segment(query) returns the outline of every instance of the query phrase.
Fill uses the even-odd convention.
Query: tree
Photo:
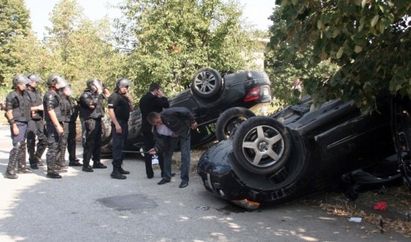
[[[321,80],[331,75],[336,72],[338,66],[327,61],[323,61],[314,66],[310,65],[310,60],[313,53],[313,46],[308,46],[303,50],[299,52],[296,52],[294,47],[290,46],[284,41],[279,41],[274,49],[271,42],[271,50],[267,51],[265,58],[265,67],[274,88],[273,92],[276,102],[274,103],[276,107],[281,108],[286,105],[298,102],[301,95],[302,94],[292,89],[293,85],[297,78],[301,79],[303,83],[302,95],[306,95],[308,89],[312,88],[313,80]],[[286,22],[280,18],[283,8],[279,7],[276,7],[272,16],[270,17],[273,21],[274,25],[270,27],[270,33],[274,34],[278,31],[280,31],[286,26]]]
[[[243,68],[252,57],[251,53],[255,44],[250,34],[241,23],[241,9],[235,1],[210,0],[134,0],[125,2],[121,7],[125,19],[116,23],[120,37],[119,42],[128,55],[128,62],[124,69],[124,73],[132,80],[138,81],[136,92],[141,93],[145,92],[149,83],[154,82],[162,83],[169,94],[188,87],[191,79],[196,70],[202,67],[212,67],[221,72],[228,71],[235,71]]]
[[[13,73],[13,67],[19,66],[21,64],[21,60],[13,58],[10,54],[11,54],[13,48],[13,44],[14,40],[20,36],[27,36],[29,33],[31,28],[31,24],[29,20],[29,13],[24,4],[24,0],[0,0],[0,84],[4,84],[5,80],[11,79],[11,77],[16,73]]]
[[[71,84],[77,94],[82,93],[86,81],[90,78],[98,78],[107,84],[107,79],[114,84],[116,76],[119,72],[121,61],[121,56],[114,49],[112,45],[108,40],[111,33],[108,18],[93,22],[85,18],[83,14],[83,10],[76,0],[61,0],[54,8],[50,18],[53,27],[47,29],[48,33],[45,44],[53,56],[50,71],[62,74]]]
[[[277,29],[273,30],[269,47],[273,50],[277,49],[279,43],[285,43],[290,50],[288,56],[304,52],[307,46],[314,47],[309,57],[310,61],[310,68],[316,66],[323,61],[327,60],[340,66],[339,70],[332,75],[326,86],[324,86],[321,78],[310,80],[309,91],[318,103],[329,99],[340,98],[344,100],[354,99],[357,105],[364,111],[369,111],[375,108],[375,96],[380,89],[388,89],[392,94],[411,95],[411,52],[410,19],[408,14],[411,7],[410,1],[402,0],[395,1],[389,0],[356,0],[350,1],[344,0],[322,1],[296,0],[277,0],[276,4],[281,6],[282,10],[278,17],[284,21],[284,25]]]

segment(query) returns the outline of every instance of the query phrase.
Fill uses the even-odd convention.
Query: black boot
[[[130,172],[126,170],[124,170],[120,165],[119,170],[119,172],[122,174],[130,174]]]
[[[104,169],[108,167],[106,166],[99,161],[94,161],[93,166],[93,168],[100,169]]]
[[[75,159],[77,160],[71,161],[69,162],[69,166],[82,166],[84,165],[80,163],[78,159]]]
[[[121,173],[119,169],[119,167],[113,167],[113,171],[110,176],[115,179],[126,179],[127,177],[122,174]]]
[[[60,174],[53,170],[48,170],[47,173],[46,177],[49,178],[55,179],[59,179],[63,177],[60,175]]]
[[[91,166],[87,165],[85,166],[83,166],[82,171],[87,172],[93,172],[93,170]]]
[[[18,156],[18,145],[16,145],[10,152],[9,162],[7,167],[6,176],[7,178],[12,179],[17,179],[18,177],[16,171],[17,162]]]
[[[32,169],[39,169],[38,166],[38,165],[35,159],[29,159],[30,167]]]

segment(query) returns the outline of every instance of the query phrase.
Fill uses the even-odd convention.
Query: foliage
[[[221,72],[228,71],[236,71],[244,68],[247,62],[252,62],[250,53],[256,48],[250,34],[241,23],[240,17],[242,12],[237,3],[233,1],[207,0],[200,1],[196,0],[131,0],[126,2],[121,6],[125,19],[117,21],[117,25],[120,48],[128,54],[128,61],[123,71],[130,79],[135,81],[135,92],[140,94],[147,91],[148,83],[155,82],[161,83],[168,95],[175,93],[189,86],[193,74],[201,67],[211,67]]]
[[[21,69],[21,59],[14,57],[12,52],[15,47],[14,41],[22,36],[26,36],[29,35],[31,24],[29,20],[29,13],[24,4],[24,0],[0,0],[0,84],[4,84],[7,83],[7,80],[11,80],[12,76],[16,73],[16,70]]]
[[[83,10],[76,0],[61,0],[54,8],[50,18],[53,25],[48,29],[48,36],[46,37],[45,44],[47,48],[51,53],[53,57],[50,61],[49,66],[50,66],[49,73],[58,73],[64,76],[71,84],[76,94],[79,95],[84,89],[86,81],[90,78],[98,78],[113,88],[116,78],[118,78],[121,61],[121,56],[114,49],[108,40],[111,33],[108,19],[104,19],[100,21],[92,22],[84,17]]]
[[[314,78],[304,82],[306,90],[314,97],[317,102],[322,102],[330,99],[339,98],[345,100],[354,99],[359,107],[364,111],[369,111],[375,108],[375,96],[379,89],[387,88],[392,94],[411,95],[411,66],[410,62],[411,56],[410,20],[408,15],[411,7],[410,1],[400,0],[396,1],[388,0],[356,0],[350,1],[344,0],[322,1],[300,0],[277,0],[276,4],[280,5],[282,9],[278,16],[272,15],[285,22],[274,30],[270,42],[269,47],[275,51],[281,42],[287,45],[289,57],[296,53],[304,53],[308,47],[313,47],[312,52],[308,58],[310,60],[308,68],[314,67],[323,61],[327,60],[340,66],[339,70],[331,77],[327,85],[323,85],[323,78]]]

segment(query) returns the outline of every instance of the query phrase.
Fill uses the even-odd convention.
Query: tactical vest
[[[28,122],[30,118],[30,105],[27,94],[24,90],[21,95],[14,91],[10,93],[9,92],[11,103],[6,103],[6,110],[12,109],[12,111],[13,117],[15,121],[24,122]]]
[[[54,111],[59,122],[64,122],[66,118],[65,113],[65,106],[63,103],[59,94],[53,91],[49,91],[44,95],[43,102],[45,113],[45,119],[47,122],[51,122],[50,115],[49,117],[48,110],[52,108]]]
[[[31,107],[37,106],[42,104],[42,101],[41,92],[36,90],[26,90],[27,94],[28,94],[31,105]],[[35,120],[39,120],[43,118],[43,111],[41,110],[37,110],[31,115],[31,119]]]

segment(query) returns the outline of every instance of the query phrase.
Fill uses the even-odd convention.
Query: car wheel
[[[191,89],[194,94],[202,98],[209,98],[213,97],[219,93],[222,87],[222,79],[220,73],[215,70],[211,68],[202,68],[197,71],[194,75],[191,85]]]
[[[234,154],[240,165],[249,171],[258,174],[267,174],[275,172],[281,169],[289,157],[291,150],[291,138],[287,128],[273,118],[265,117],[252,117],[244,122],[237,130],[233,137],[233,148]]]
[[[246,108],[242,107],[233,107],[226,110],[221,114],[216,123],[216,136],[218,141],[226,140],[227,139],[231,137],[240,124],[249,118],[255,116],[255,114],[250,110]]]

